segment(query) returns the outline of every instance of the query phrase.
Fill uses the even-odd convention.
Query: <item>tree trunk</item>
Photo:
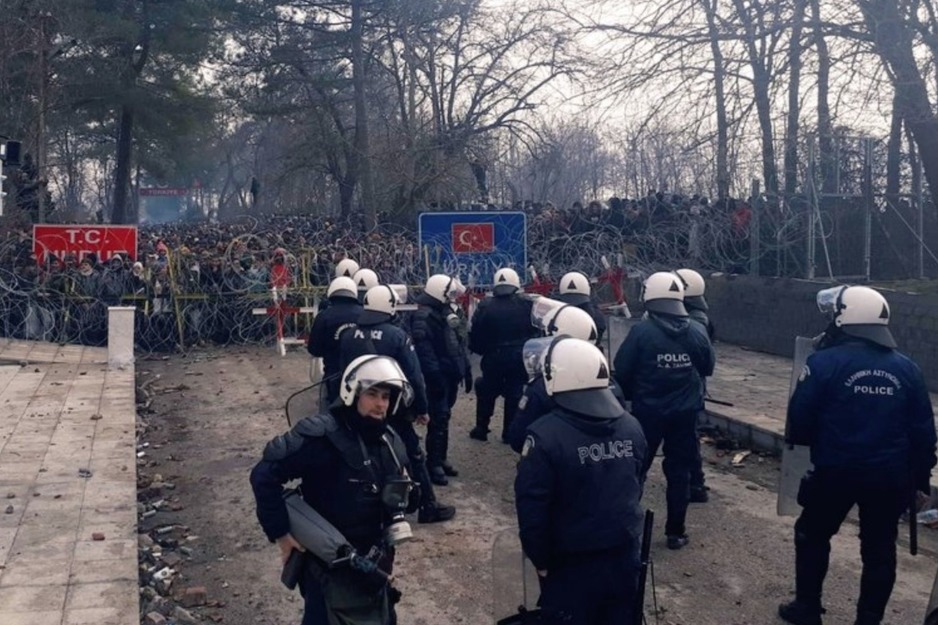
[[[729,195],[728,144],[728,124],[724,84],[725,74],[724,60],[719,42],[719,32],[716,24],[717,0],[702,0],[706,14],[710,44],[714,65],[714,83],[716,104],[717,140],[716,169],[717,198],[724,201]]]
[[[892,116],[890,132],[887,147],[886,176],[886,200],[897,205],[901,184],[901,153],[903,120],[897,93],[893,99]]]
[[[130,175],[132,152],[132,140],[134,120],[134,111],[131,105],[125,103],[121,108],[118,134],[114,184],[113,207],[111,217],[111,223],[118,224],[128,223],[128,204],[130,185]]]
[[[798,168],[798,141],[800,106],[799,94],[802,63],[802,36],[805,13],[805,0],[795,0],[789,50],[789,69],[790,73],[784,161],[785,179],[785,194],[789,197],[793,196],[797,190]]]
[[[356,158],[359,162],[359,176],[361,183],[361,193],[366,229],[373,229],[376,224],[376,210],[370,158],[370,143],[366,93],[366,79],[363,34],[362,0],[351,0],[351,19],[350,34],[351,38],[354,100],[356,130],[355,141]]]
[[[896,91],[896,107],[903,112],[904,121],[915,140],[926,178],[933,194],[938,188],[938,120],[933,112],[926,86],[913,51],[913,33],[905,25],[904,19],[895,0],[858,1],[878,53],[891,71]]]
[[[816,50],[818,66],[817,73],[817,124],[819,155],[819,159],[821,171],[821,188],[823,193],[831,194],[837,192],[835,170],[836,164],[833,153],[832,128],[829,99],[831,62],[829,50],[822,29],[820,10],[820,0],[812,0],[812,21],[814,25],[814,43]]]

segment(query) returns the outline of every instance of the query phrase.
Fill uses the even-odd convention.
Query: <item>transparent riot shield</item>
[[[924,621],[924,625],[938,625],[938,574],[936,577],[931,594],[929,603],[928,604]]]
[[[533,625],[538,622],[537,602],[539,595],[539,586],[538,577],[532,565],[523,555],[517,528],[511,528],[498,534],[494,542],[492,554],[492,569],[494,616],[494,622],[498,625]]]
[[[321,403],[325,401],[323,398],[325,394],[323,382],[319,382],[294,393],[288,398],[285,407],[285,412],[288,423],[290,427],[304,418],[319,414]]]
[[[782,464],[779,478],[777,512],[778,516],[796,516],[800,514],[801,508],[797,501],[798,492],[802,478],[813,466],[810,460],[810,447],[798,445],[790,445],[786,443],[783,449]],[[813,339],[805,337],[796,337],[793,361],[789,396],[791,396],[806,364],[807,359],[814,351],[814,344]],[[786,439],[788,426],[786,422]]]

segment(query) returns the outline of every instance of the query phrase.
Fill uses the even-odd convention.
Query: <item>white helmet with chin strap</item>
[[[445,274],[434,274],[428,279],[425,286],[424,292],[435,300],[441,303],[449,303],[456,296],[457,290],[457,283],[455,279]]]
[[[502,268],[495,273],[493,281],[494,282],[493,293],[497,296],[509,295],[518,292],[521,288],[520,278],[517,272],[510,268]]]
[[[685,268],[681,268],[675,272],[684,281],[684,296],[683,301],[686,307],[704,311],[708,310],[708,306],[704,296],[706,285],[703,277],[696,270]]]
[[[645,309],[650,312],[683,317],[689,316],[683,302],[684,296],[684,284],[680,276],[671,272],[657,272],[648,277],[643,286],[642,299]]]
[[[543,361],[543,374],[547,393],[558,405],[571,411],[593,417],[606,419],[620,416],[626,412],[610,390],[610,372],[607,360],[596,346],[584,340],[563,336],[557,336],[546,349]]]
[[[335,268],[335,277],[346,277],[351,278],[359,271],[360,267],[358,263],[351,259],[347,258],[338,262]]]
[[[327,290],[327,298],[340,297],[357,298],[357,291],[355,283],[350,277],[343,276],[334,279],[331,281]]]
[[[388,285],[381,284],[368,289],[362,302],[364,311],[359,318],[359,323],[367,324],[376,323],[389,320],[395,315],[397,306],[400,301],[400,297],[396,290]]]
[[[372,269],[362,268],[356,272],[352,278],[356,285],[359,292],[365,292],[372,287],[381,284],[377,274]]]
[[[573,305],[569,304],[557,308],[550,312],[545,320],[545,329],[547,336],[555,336],[564,335],[582,340],[595,342],[598,337],[596,325],[592,318],[588,313]]]
[[[339,392],[339,398],[343,406],[352,407],[361,393],[375,386],[382,386],[387,387],[393,392],[387,414],[396,413],[402,402],[405,406],[411,403],[413,396],[412,388],[396,361],[392,357],[373,355],[362,355],[355,359],[347,366],[342,375]]]
[[[589,279],[581,272],[574,271],[566,273],[561,279],[560,282],[559,292],[565,302],[576,305],[580,305],[590,301],[591,289]]]
[[[888,327],[890,316],[890,310],[887,300],[876,290],[863,286],[841,286],[820,291],[817,296],[818,309],[830,318],[834,324],[846,334],[865,339],[886,347],[893,348],[898,347]]]

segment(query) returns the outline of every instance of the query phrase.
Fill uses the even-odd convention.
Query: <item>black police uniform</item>
[[[708,307],[703,296],[684,297],[684,304],[691,323],[698,323],[712,341],[713,337],[712,325],[707,314]],[[690,476],[691,501],[705,502],[707,499],[705,481],[700,450],[699,434],[696,438],[696,460]],[[702,379],[702,386],[705,398],[707,394],[706,387],[706,379]]]
[[[372,419],[359,416],[355,407],[342,406],[320,415],[303,419],[288,432],[270,441],[264,451],[263,458],[252,470],[250,478],[257,505],[257,518],[271,543],[291,531],[282,492],[284,483],[300,478],[303,500],[338,529],[359,554],[367,554],[372,547],[379,547],[387,554],[381,563],[383,570],[390,572],[394,554],[382,538],[390,517],[381,500],[380,493],[387,479],[399,476],[400,470],[382,436],[387,438],[404,470],[408,470],[404,446],[395,432],[387,427],[376,428]],[[300,587],[306,603],[302,625],[327,625],[326,596],[332,585],[349,589],[365,601],[387,604],[388,584],[354,570],[330,571],[308,553]]]
[[[481,355],[481,376],[475,388],[477,398],[475,427],[469,435],[476,439],[486,440],[497,397],[504,396],[504,410],[502,430],[502,441],[507,442],[508,433],[522,397],[527,376],[522,357],[522,350],[525,342],[537,334],[531,323],[532,302],[516,294],[495,295],[494,297],[481,301],[474,315],[469,335],[469,350]]]
[[[343,296],[329,298],[330,305],[316,315],[307,343],[307,350],[312,356],[322,358],[326,391],[327,407],[339,396],[339,382],[343,369],[339,367],[340,357],[339,343],[342,332],[347,328],[355,325],[363,309],[357,299]]]
[[[596,304],[590,297],[583,294],[573,293],[568,293],[564,294],[559,294],[554,298],[564,303],[573,305],[588,313],[593,320],[597,330],[596,345],[601,347],[603,338],[607,327],[607,322],[605,316]]]
[[[362,314],[357,325],[343,333],[340,341],[341,365],[343,371],[356,357],[372,354],[388,356],[396,360],[414,391],[413,415],[427,414],[428,407],[425,383],[412,341],[406,332],[392,322],[389,314],[366,310]],[[420,506],[424,509],[433,507],[436,502],[419,436],[413,426],[412,415],[400,410],[388,417],[388,421],[401,438],[405,446],[415,480],[421,484],[420,495]]]
[[[540,418],[555,409],[555,404],[551,397],[547,394],[545,381],[542,375],[538,375],[526,385],[515,419],[511,422],[508,433],[508,443],[515,452],[521,453],[527,434],[527,428]]]
[[[427,388],[429,422],[426,442],[427,464],[435,483],[446,483],[443,467],[447,458],[451,410],[457,398],[459,383],[463,380],[467,365],[467,359],[454,328],[446,321],[451,312],[447,304],[439,302],[423,292],[416,299],[419,309],[410,314],[408,321],[410,332]]]
[[[936,432],[928,391],[918,366],[901,353],[861,339],[839,334],[828,345],[808,358],[788,407],[788,442],[810,446],[814,471],[803,480],[797,499],[804,509],[795,525],[796,570],[796,602],[819,615],[823,582],[829,566],[830,541],[855,503],[859,508],[861,551],[863,564],[856,620],[857,625],[880,624],[896,578],[896,545],[898,520],[910,501],[913,487],[928,494],[930,471],[935,464]]]
[[[646,471],[650,466],[659,446],[664,443],[663,469],[667,480],[667,519],[665,529],[669,537],[685,536],[685,520],[689,497],[689,479],[697,454],[695,426],[698,413],[703,409],[702,378],[713,374],[714,355],[706,333],[697,325],[684,318],[649,312],[648,318],[633,326],[614,359],[614,376],[626,399],[631,400],[631,410],[642,426],[649,448]]]
[[[537,570],[548,572],[541,580],[540,606],[548,623],[567,623],[571,625],[632,625],[633,606],[636,599],[643,511],[640,506],[648,448],[639,423],[624,410],[607,418],[594,418],[558,406],[529,427],[515,482],[516,504],[522,548]]]

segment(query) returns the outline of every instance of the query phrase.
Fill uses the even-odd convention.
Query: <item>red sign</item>
[[[38,260],[45,259],[49,253],[61,260],[68,254],[74,255],[79,261],[89,253],[95,253],[99,261],[105,261],[115,254],[119,253],[131,259],[137,259],[137,228],[133,226],[52,225],[34,225],[33,230],[33,250]]]
[[[474,223],[468,224],[454,223],[451,227],[453,253],[482,253],[494,251],[494,223]]]
[[[142,197],[184,197],[190,194],[190,188],[174,188],[170,187],[162,188],[152,187],[154,188],[139,188],[139,195]]]

